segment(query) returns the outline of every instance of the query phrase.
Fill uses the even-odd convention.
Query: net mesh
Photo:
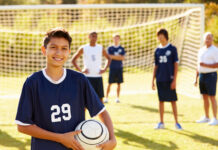
[[[180,61],[179,76],[178,78],[177,89],[180,93],[192,96],[198,96],[198,90],[192,86],[194,80],[196,64],[197,52],[201,45],[202,27],[202,13],[203,9],[201,5],[190,5],[186,6],[180,5],[90,5],[67,5],[33,6],[18,6],[0,7],[0,93],[1,97],[18,97],[20,93],[23,83],[28,75],[45,67],[45,59],[42,55],[40,49],[42,44],[42,40],[46,31],[51,28],[62,27],[69,31],[73,39],[71,47],[72,51],[71,56],[82,45],[88,43],[88,34],[92,31],[98,32],[98,43],[103,45],[105,48],[112,44],[112,35],[116,33],[120,34],[121,38],[121,44],[125,49],[127,53],[124,63],[124,70],[126,75],[123,93],[144,93],[151,90],[150,85],[154,60],[154,50],[159,44],[156,37],[156,32],[158,28],[163,27],[167,29],[169,33],[169,41],[177,47]],[[69,58],[65,66],[68,68],[74,69]],[[77,61],[82,68],[82,57]]]

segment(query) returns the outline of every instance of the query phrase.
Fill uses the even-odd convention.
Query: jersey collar
[[[121,46],[119,45],[117,46],[113,45],[114,48],[117,48]]]
[[[64,80],[66,77],[67,72],[65,68],[64,67],[64,72],[62,76],[59,80],[56,81],[50,78],[46,73],[45,69],[46,68],[42,69],[42,72],[45,78],[49,81],[54,84],[59,84],[64,81]]]
[[[163,47],[160,43],[159,48],[165,48],[169,46],[170,44],[169,42],[167,45]]]

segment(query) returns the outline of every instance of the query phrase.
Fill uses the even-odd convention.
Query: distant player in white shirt
[[[72,59],[72,63],[78,71],[79,71],[85,74],[89,81],[103,103],[104,92],[103,87],[102,75],[106,70],[109,67],[111,60],[109,56],[103,47],[103,46],[96,43],[97,41],[97,33],[95,32],[91,32],[89,35],[89,43],[80,47],[79,49],[74,55]],[[82,70],[78,65],[76,61],[83,53],[83,59],[84,69]],[[103,69],[102,68],[102,55],[107,59],[106,63]]]
[[[195,84],[197,87],[198,77],[199,75],[199,82],[200,92],[203,96],[204,104],[205,117],[204,115],[200,120],[197,120],[197,123],[203,123],[210,122],[207,124],[212,125],[218,125],[217,114],[217,103],[215,98],[216,94],[217,75],[218,63],[218,49],[212,44],[213,40],[213,36],[210,32],[206,32],[204,37],[205,45],[205,46],[200,49],[198,55],[198,65]],[[213,115],[214,117],[211,121],[209,118],[209,98],[210,100],[212,105]]]

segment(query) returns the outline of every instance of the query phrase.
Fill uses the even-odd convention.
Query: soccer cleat
[[[206,123],[210,121],[210,119],[204,116],[202,117],[200,118],[202,119],[195,121],[198,123]]]
[[[109,99],[108,101],[108,98],[105,98],[104,103],[108,103]]]
[[[182,126],[178,123],[175,124],[176,129],[181,130],[183,130]]]
[[[117,103],[120,103],[119,99],[118,98],[114,101]]]
[[[160,122],[159,122],[154,129],[164,129],[165,127],[164,128],[164,123]]]
[[[207,124],[210,125],[218,125],[218,120],[215,118],[214,118]]]

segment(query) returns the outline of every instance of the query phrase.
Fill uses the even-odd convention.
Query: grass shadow
[[[8,134],[7,132],[0,130],[0,145],[4,146],[5,147],[15,147],[19,149],[20,150],[27,150],[26,147],[26,146],[30,145],[30,141],[32,140],[29,139],[24,142],[21,141],[16,139]]]
[[[218,147],[218,140],[213,139],[209,137],[203,136],[199,134],[194,133],[186,130],[184,130],[181,132],[169,129],[166,129],[172,132],[174,132],[178,134],[186,136],[191,138],[202,143],[210,144],[210,145]]]
[[[129,106],[136,109],[140,109],[144,111],[148,111],[154,113],[159,113],[159,110],[154,108],[144,106],[134,105]],[[170,111],[164,111],[164,113],[170,114],[174,114]],[[183,114],[178,114],[178,116],[183,116]]]
[[[122,130],[118,129],[117,130],[116,128],[115,133],[116,136],[121,138],[124,139],[124,144],[131,145],[135,147],[143,147],[141,148],[146,149],[150,148],[148,149],[159,150],[177,150],[178,148],[176,144],[170,141],[169,142],[169,146],[163,144],[157,143],[151,140],[147,139],[144,138],[127,131]],[[138,144],[132,144],[129,142],[134,142]]]

